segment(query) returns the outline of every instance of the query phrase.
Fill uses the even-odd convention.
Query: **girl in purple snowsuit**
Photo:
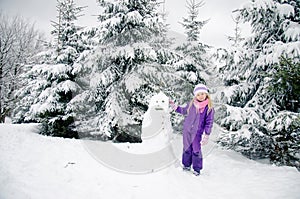
[[[194,174],[199,176],[200,171],[203,167],[203,159],[202,155],[201,146],[207,144],[209,136],[211,132],[213,124],[214,116],[214,111],[207,87],[202,84],[200,84],[195,87],[193,92],[194,96],[193,100],[184,107],[176,106],[173,101],[170,101],[170,105],[172,106],[175,111],[185,116],[183,127],[183,149],[182,162],[184,171],[189,171],[192,165],[193,166]]]

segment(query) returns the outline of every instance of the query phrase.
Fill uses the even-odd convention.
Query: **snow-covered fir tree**
[[[239,46],[240,44],[244,39],[241,34],[241,27],[240,29],[241,22],[241,18],[239,17],[233,17],[232,15],[232,18],[235,24],[234,33],[234,35],[233,36],[229,36],[227,37],[230,42],[231,42],[233,47]]]
[[[180,101],[185,101],[192,91],[193,85],[198,81],[196,72],[191,72],[182,75],[182,69],[186,63],[182,57],[174,52],[166,48],[157,48],[157,37],[160,37],[165,27],[164,21],[158,10],[159,3],[155,0],[120,0],[116,1],[104,0],[98,0],[99,4],[103,9],[103,13],[99,15],[100,24],[99,27],[99,32],[101,44],[89,57],[87,61],[84,65],[85,69],[90,72],[85,76],[89,80],[89,86],[79,95],[75,97],[72,101],[74,107],[78,107],[78,115],[81,115],[76,123],[77,129],[84,136],[92,136],[98,139],[113,139],[117,141],[124,141],[139,142],[141,133],[143,115],[147,109],[148,104],[151,97],[161,91],[172,97]]]
[[[161,28],[159,31],[158,36],[155,36],[155,39],[151,42],[151,46],[155,48],[156,50],[159,49],[165,49],[170,48],[172,44],[174,44],[172,40],[175,38],[170,38],[168,37],[168,33],[170,29],[169,28],[169,24],[166,23],[167,11],[166,13],[165,6],[165,0],[163,2],[159,2],[160,6],[161,7],[162,7],[161,11],[158,10],[158,15],[160,15],[163,23],[162,24]]]
[[[197,19],[199,14],[199,8],[203,6],[204,5],[204,1],[198,2],[195,0],[188,0],[187,2],[186,0],[188,11],[188,16],[187,18],[183,18],[183,22],[181,23],[185,29],[185,32],[187,36],[187,41],[199,41],[199,37],[200,31],[202,28],[207,22],[208,21],[200,21]]]
[[[58,17],[57,15],[58,21],[53,23],[54,29],[51,33],[55,38],[57,43],[56,44],[57,57],[56,60],[59,63],[67,64],[72,65],[77,58],[79,53],[84,50],[83,43],[79,34],[78,35],[79,31],[83,28],[76,26],[75,23],[81,15],[82,11],[83,11],[84,7],[77,7],[74,0],[57,0],[57,7]]]
[[[84,59],[86,53],[90,48],[86,34],[82,29],[75,24],[82,11],[83,7],[77,7],[73,0],[65,0],[61,1],[57,1],[58,21],[55,25],[55,30],[51,32],[57,39],[57,43],[51,46],[47,51],[37,54],[35,58],[36,64],[28,66],[28,72],[23,75],[24,85],[16,94],[19,100],[14,112],[16,122],[38,122],[42,123],[41,133],[47,135],[67,137],[78,137],[77,133],[72,128],[75,115],[69,103],[74,96],[80,92],[81,88],[84,84],[76,79],[81,67],[80,61]]]
[[[223,67],[218,68],[224,81],[225,88],[216,94],[215,99],[224,105],[219,106],[217,121],[221,126],[225,127],[227,131],[223,133],[220,139],[220,143],[241,152],[246,155],[252,158],[263,158],[267,157],[276,163],[300,167],[300,158],[299,151],[300,147],[299,116],[299,105],[299,90],[290,83],[297,72],[295,68],[299,67],[300,49],[299,1],[287,0],[253,0],[239,10],[241,20],[250,23],[252,31],[252,35],[243,42],[241,46],[236,46],[223,54]],[[288,73],[294,76],[282,75]],[[293,104],[293,108],[289,106],[286,104]],[[284,60],[290,60],[285,63]],[[276,92],[274,86],[277,86]],[[279,82],[286,82],[282,84]]]
[[[188,68],[195,68],[192,70],[205,69],[209,65],[208,60],[208,58],[206,57],[209,46],[200,42],[200,34],[201,30],[203,27],[208,21],[209,20],[202,21],[198,20],[199,10],[199,8],[203,6],[204,2],[203,1],[199,2],[195,0],[188,0],[187,2],[188,16],[187,18],[183,18],[182,26],[184,27],[187,40],[186,42],[176,48],[177,51],[183,54],[186,58],[190,60],[190,67]]]

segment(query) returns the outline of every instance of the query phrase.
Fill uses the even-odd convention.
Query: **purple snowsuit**
[[[189,103],[184,107],[177,106],[179,107],[175,111],[185,116],[183,127],[183,147],[182,164],[186,167],[190,167],[192,164],[194,170],[199,172],[203,167],[203,161],[200,142],[202,138],[202,134],[205,132],[208,135],[210,135],[213,124],[214,116],[214,108],[208,114],[208,106],[206,106],[204,110],[201,114],[200,111],[196,112],[196,108],[194,104],[190,107],[189,114],[187,111],[189,107]]]

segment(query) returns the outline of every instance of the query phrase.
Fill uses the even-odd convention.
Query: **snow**
[[[294,14],[294,7],[288,4],[281,4],[277,3],[277,9],[280,17],[283,18],[286,16],[289,17],[289,16],[293,16]]]
[[[48,65],[44,66],[44,68],[47,72],[47,70],[51,70],[51,74],[55,76],[58,76],[62,74],[65,74],[70,70],[68,65],[62,64],[57,64],[55,65],[50,65],[50,66]]]
[[[290,22],[285,24],[286,28],[285,26],[286,29],[284,33],[286,41],[287,40],[292,39],[294,41],[299,41],[300,39],[300,24],[297,24],[299,23],[288,21]]]
[[[90,81],[90,85],[92,88],[96,88],[101,85],[106,86],[112,83],[117,77],[115,73],[111,71],[111,69],[109,68],[107,69],[101,73],[95,73],[91,74]]]
[[[30,108],[30,112],[34,115],[41,113],[43,113],[47,111],[52,109],[56,101],[56,100],[51,93],[51,88],[46,88],[41,94],[39,98],[35,99],[37,100],[41,100],[43,102],[39,102],[35,104],[33,104]],[[29,120],[31,119],[29,118],[28,118]]]
[[[127,14],[128,20],[132,22],[134,22],[138,24],[140,20],[141,22],[143,18],[138,11],[132,11],[128,13]]]
[[[273,0],[254,0],[254,1],[247,3],[244,4],[244,8],[248,9],[252,9],[254,8],[266,10],[269,7],[273,7],[271,6],[275,4],[274,3]]]
[[[247,108],[234,107],[229,105],[223,105],[222,109],[223,108],[225,108],[227,114],[225,118],[221,119],[221,123],[224,124],[230,125],[230,130],[234,131],[239,130],[242,126],[244,124],[250,124],[254,125],[259,123],[260,121],[259,117],[257,113],[251,109]]]
[[[137,145],[141,148],[147,150],[147,153],[152,153],[157,151],[162,150],[167,147],[171,141],[176,141],[172,135],[172,128],[170,120],[171,116],[169,112],[169,99],[163,92],[159,92],[159,93],[153,96],[150,100],[148,107],[148,109],[144,115],[142,126],[142,132],[141,137],[143,141],[141,144]]]
[[[142,127],[142,143],[119,143],[46,137],[38,134],[38,124],[0,124],[0,198],[10,199],[69,198],[123,198],[191,198],[202,197],[206,199],[213,198],[249,198],[295,199],[300,197],[300,173],[294,167],[279,167],[266,163],[249,160],[238,153],[230,150],[225,150],[216,145],[216,140],[221,131],[219,125],[215,124],[208,146],[203,147],[204,161],[204,170],[198,178],[181,170],[180,163],[182,148],[182,136],[173,132],[170,120],[168,97],[161,93],[150,99],[149,110],[145,113]],[[259,57],[256,61],[257,65],[273,64],[278,62],[281,55],[286,53],[288,57],[297,57],[300,53],[300,24],[287,20],[282,24],[283,34],[288,43],[277,41],[269,46],[265,45],[263,51],[266,55]],[[257,113],[252,109],[222,105],[225,116],[221,123],[230,125],[232,132],[225,131],[229,137],[237,135],[249,139],[252,133],[249,129],[262,121]],[[128,58],[134,58],[136,50],[142,50],[150,58],[157,59],[157,54],[148,43],[136,43],[116,48],[109,48],[103,51],[103,47],[96,48],[100,51],[91,57],[85,65],[74,63],[73,68],[73,74],[87,70],[91,70],[102,53],[111,50],[109,54],[113,57],[124,56]],[[123,107],[114,104],[121,97],[111,88],[112,98],[106,102],[107,109],[112,118],[101,118],[99,128],[109,137],[108,129],[112,127],[108,120],[112,123],[129,124],[132,116],[122,111]],[[212,96],[217,105],[232,102],[232,96],[238,95],[242,100],[247,97],[244,93],[251,93],[253,86],[242,83],[227,88],[214,82],[213,92]],[[279,131],[285,130],[290,127],[291,122],[300,115],[281,111],[273,118],[275,103],[271,104],[273,108],[264,113],[267,119],[274,118],[266,127],[270,130]],[[249,10],[265,10],[276,6],[280,18],[294,15],[293,7],[287,4],[276,3],[272,0],[256,0],[244,6]],[[114,82],[118,75],[114,66],[108,66],[99,73],[95,72],[90,75],[90,86],[94,88],[107,86]],[[32,73],[41,73],[47,78],[61,76],[72,70],[69,66],[62,64],[53,65],[42,64],[32,67]],[[49,88],[43,91],[39,97],[44,103],[39,103],[31,106],[31,111],[35,114],[54,108],[55,97]],[[132,93],[144,83],[138,72],[134,70],[123,80],[128,93]],[[80,87],[75,83],[68,80],[58,84],[56,88],[62,91],[77,91]],[[106,35],[110,30],[106,25],[115,26],[121,21],[121,14],[103,22],[102,29]],[[90,92],[85,92],[79,97],[73,98],[72,103],[83,101],[90,102],[93,97]],[[135,11],[127,14],[127,19],[137,23],[142,19],[140,14]],[[173,68],[180,68],[188,62],[194,62],[190,57],[172,64]],[[236,49],[233,59],[236,63],[244,56],[243,49]],[[159,75],[154,67],[141,67],[145,74],[155,74]],[[142,22],[151,27],[160,22],[149,18]],[[197,80],[196,73],[185,73],[192,82]],[[186,37],[175,35],[176,44],[185,41]],[[84,51],[77,60],[85,59],[91,51]],[[201,76],[210,81],[210,75],[205,71],[201,71]],[[249,69],[243,74],[247,79],[253,71]],[[46,56],[52,52],[39,53],[38,56]],[[88,126],[99,121],[88,121]],[[75,52],[72,48],[68,48],[66,52]],[[235,72],[228,77],[235,77]],[[97,135],[98,131],[90,133]],[[181,71],[175,75],[181,75]],[[294,155],[299,157],[300,153]]]
[[[65,80],[67,81],[60,82],[57,86],[58,91],[66,93],[70,91],[72,92],[76,92],[81,88],[76,83],[70,80]]]
[[[286,132],[290,127],[292,122],[298,118],[299,118],[300,114],[299,113],[295,113],[287,111],[281,111],[283,112],[279,112],[277,116],[268,124],[268,129],[272,130],[281,131],[285,130]]]
[[[287,167],[278,167],[249,160],[235,152],[223,150],[215,145],[210,151],[204,150],[204,169],[201,175],[197,177],[184,172],[175,163],[152,173],[137,175],[131,173],[119,172],[102,163],[97,156],[96,151],[92,151],[88,148],[89,144],[106,146],[114,144],[105,142],[47,137],[37,134],[37,124],[0,124],[0,131],[0,198],[11,199],[26,199],[55,198],[59,199],[106,198],[166,198],[195,198],[201,196],[206,199],[213,198],[243,198],[256,199],[268,197],[274,199],[288,198],[293,199],[299,198],[300,174],[295,168]],[[126,143],[120,145],[134,146],[135,144]],[[97,151],[101,154],[106,154],[106,151]],[[111,159],[119,158],[111,156]]]
[[[270,64],[275,64],[279,62],[282,55],[284,55],[291,58],[299,56],[300,52],[300,41],[291,42],[287,43],[284,43],[280,41],[278,41],[274,43],[273,46],[269,46],[266,51],[267,55],[262,56],[258,58],[255,62],[255,64],[259,66],[263,66],[267,64],[272,65]]]
[[[138,74],[135,72],[134,72],[130,74],[124,79],[124,82],[126,86],[127,91],[130,93],[135,93],[133,92],[141,87],[141,85],[145,83],[142,78],[140,78]]]
[[[286,17],[294,15],[294,10],[293,6],[292,6],[288,4],[282,4],[275,2],[272,0],[255,0],[251,2],[245,4],[244,7],[245,8],[249,10],[255,8],[259,10],[266,10],[269,8],[276,7],[276,9],[278,13],[279,17],[283,18]]]

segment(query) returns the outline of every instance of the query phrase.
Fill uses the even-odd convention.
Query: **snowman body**
[[[169,106],[169,98],[162,92],[160,92],[152,97],[149,104],[148,109],[144,115],[144,117],[142,125],[142,133],[141,137],[144,144],[148,144],[154,147],[158,150],[166,147],[170,142],[172,130],[170,119]]]

